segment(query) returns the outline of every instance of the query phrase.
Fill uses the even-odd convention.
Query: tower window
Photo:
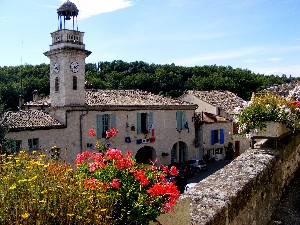
[[[73,76],[73,90],[77,90],[77,77],[75,76]]]
[[[59,79],[57,76],[55,79],[55,92],[58,92],[59,90]]]

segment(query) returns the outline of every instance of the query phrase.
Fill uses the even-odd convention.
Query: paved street
[[[231,162],[231,160],[220,160],[222,161],[218,161],[211,163],[207,164],[208,168],[206,171],[203,171],[199,173],[195,173],[194,177],[188,179],[188,185],[187,192],[189,188],[192,187],[202,180],[214,173],[225,166]]]

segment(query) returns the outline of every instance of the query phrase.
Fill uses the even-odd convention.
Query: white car
[[[188,160],[184,163],[188,165],[189,165],[194,168],[195,172],[200,172],[204,170],[207,170],[207,165],[203,159],[190,159],[192,160]]]

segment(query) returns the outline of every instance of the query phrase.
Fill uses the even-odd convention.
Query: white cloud
[[[217,52],[210,54],[202,55],[184,59],[180,60],[179,60],[175,63],[182,65],[187,65],[187,66],[199,64],[202,62],[207,61],[212,61],[214,62],[218,60],[230,59],[237,58],[244,56],[249,55],[256,53],[261,52],[265,50],[265,48],[261,46],[256,46],[258,47],[253,47],[244,49],[229,51],[221,52]]]
[[[104,13],[111,12],[128,7],[132,6],[133,4],[133,0],[71,0],[77,7],[79,10],[79,14],[78,19],[85,19],[92,16]],[[61,0],[62,4],[66,0]]]
[[[259,73],[269,75],[273,74],[275,75],[279,75],[286,74],[287,76],[291,75],[295,77],[300,77],[300,65],[287,65],[289,66],[275,67],[259,67],[251,68],[251,70],[257,73]]]
[[[270,58],[269,61],[273,62],[277,62],[283,60],[281,58],[273,57],[275,58]]]

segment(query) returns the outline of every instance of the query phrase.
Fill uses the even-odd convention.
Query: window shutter
[[[186,116],[186,112],[185,111],[181,112],[182,114],[182,118],[181,129],[188,129],[185,127],[186,121],[187,123]]]
[[[214,145],[215,143],[214,134],[214,130],[212,130],[211,133],[211,144]]]
[[[116,114],[111,114],[111,129],[112,127],[116,129]]]
[[[177,111],[176,114],[177,126],[177,130],[180,131],[182,130],[182,112],[181,111]]]
[[[152,126],[153,122],[153,112],[150,112],[148,115],[148,129]]]
[[[137,134],[140,134],[141,132],[141,113],[137,113]]]
[[[102,122],[102,115],[97,115],[97,136],[98,140],[100,138],[102,138],[103,125]]]
[[[224,144],[224,129],[220,129],[220,144]]]

